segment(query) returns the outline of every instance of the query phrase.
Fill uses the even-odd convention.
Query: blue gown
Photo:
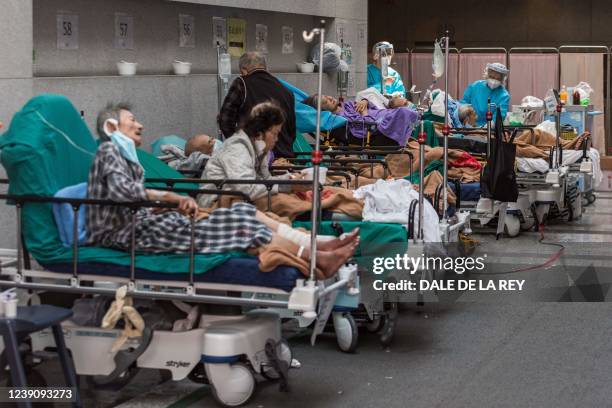
[[[390,67],[388,69],[389,76],[393,78],[394,80],[392,84],[386,85],[386,90],[387,94],[392,94],[399,91],[404,98],[406,91],[403,82],[399,73]],[[369,64],[367,68],[368,73],[367,84],[367,88],[373,87],[380,91],[381,89],[381,70],[377,66],[373,64]]]
[[[491,102],[500,108],[504,119],[508,111],[510,100],[510,95],[506,89],[502,86],[492,90],[487,85],[487,81],[483,80],[472,82],[465,90],[461,103],[471,104],[475,110],[478,116],[477,121],[477,126],[481,126],[486,124],[487,101],[490,97]],[[496,121],[496,111],[493,109],[493,120]]]

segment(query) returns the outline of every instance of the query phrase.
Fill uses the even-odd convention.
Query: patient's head
[[[477,114],[475,110],[472,105],[468,104],[461,104],[459,108],[459,118],[462,124],[467,125],[474,127],[477,121]]]
[[[240,73],[244,76],[257,69],[267,69],[267,64],[266,60],[265,55],[259,52],[254,51],[250,51],[245,53],[240,57],[239,62],[239,69]]]
[[[285,120],[284,114],[280,107],[274,103],[270,102],[264,102],[253,107],[242,127],[244,131],[249,137],[254,144],[258,154],[272,150],[277,142],[279,134],[281,130]],[[261,142],[262,140],[265,144],[265,147]]]
[[[118,131],[129,138],[133,140],[136,146],[142,145],[142,137],[143,125],[138,122],[135,117],[129,104],[125,103],[109,103],[104,109],[99,112],[97,119],[97,132],[100,138],[105,141],[110,140],[110,136],[113,132]]]
[[[326,95],[322,95],[321,100],[321,111],[329,111],[335,114],[339,110],[340,106],[339,101],[331,96]],[[303,103],[312,107],[316,109],[317,107],[317,99],[318,95],[314,94],[303,100]]]
[[[206,155],[212,155],[215,145],[216,139],[210,136],[205,134],[197,135],[190,138],[187,142],[185,146],[185,155],[188,156],[197,151]]]

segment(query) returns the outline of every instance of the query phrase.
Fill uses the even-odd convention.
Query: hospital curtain
[[[558,59],[558,54],[554,53],[546,54],[524,53],[511,53],[509,56],[509,67],[510,69],[508,89],[511,95],[511,105],[519,105],[524,97],[529,95],[544,99],[546,92],[550,89],[558,87],[559,64]]]
[[[423,91],[429,88],[433,80],[432,71],[433,51],[429,52],[413,52],[411,55],[411,74],[412,84],[409,86],[416,85],[417,90]],[[449,92],[450,96],[456,99],[457,95],[458,54],[452,52],[449,56]],[[444,89],[444,75],[438,81],[434,88]]]
[[[561,53],[561,84],[569,87],[573,87],[582,81],[587,82],[593,88],[594,92],[591,96],[591,103],[597,111],[605,112],[604,95],[604,62],[605,54],[599,53]],[[605,154],[605,127],[604,123],[605,119],[605,115],[599,115],[594,117],[593,130],[593,146],[600,151],[600,153]]]
[[[468,85],[475,81],[482,79],[485,68],[488,63],[499,62],[507,66],[506,53],[491,53],[467,52],[459,54],[459,68],[458,91],[459,93],[457,97],[459,100],[463,98],[463,94]]]
[[[399,73],[406,89],[407,92],[412,85],[410,75],[410,53],[395,53],[393,59],[392,67]]]

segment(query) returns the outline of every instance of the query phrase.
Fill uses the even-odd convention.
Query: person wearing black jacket
[[[282,109],[285,118],[284,123],[273,151],[275,158],[290,158],[295,157],[292,147],[296,136],[295,101],[292,93],[287,89],[272,75],[268,72],[265,56],[258,52],[247,52],[240,57],[239,63],[240,75],[232,84],[223,102],[218,118],[218,124],[221,131],[226,138],[231,137],[240,126],[255,105],[264,102],[273,102]]]

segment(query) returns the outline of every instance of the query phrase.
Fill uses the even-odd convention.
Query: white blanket
[[[531,173],[536,172],[545,173],[549,170],[549,165],[547,161],[543,159],[533,158],[525,158],[519,157],[517,160],[517,167],[520,172]],[[588,155],[593,164],[593,184],[594,188],[597,188],[603,179],[603,174],[601,168],[599,152],[595,149],[591,148],[588,153]],[[583,153],[582,150],[565,150],[563,153],[563,161],[562,165],[569,165],[577,162],[581,158]]]
[[[418,202],[419,195],[410,182],[403,179],[398,179],[389,181],[379,180],[374,184],[361,187],[354,192],[354,197],[364,200],[363,217],[363,221],[407,224],[408,220],[410,204],[416,199]],[[424,223],[423,230],[425,242],[440,242],[439,229],[439,218],[433,206],[426,200],[424,202]],[[415,228],[417,227],[418,221],[418,206],[415,215]]]

